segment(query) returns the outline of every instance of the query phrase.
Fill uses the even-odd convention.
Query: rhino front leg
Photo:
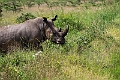
[[[38,44],[34,44],[35,49],[38,51],[38,52],[33,55],[35,57],[41,54],[43,50],[43,48],[40,44],[40,42],[36,43]]]

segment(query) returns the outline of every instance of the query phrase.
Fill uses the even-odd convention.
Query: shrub
[[[9,2],[5,2],[2,4],[4,9],[7,11],[11,11],[15,12],[19,11],[18,12],[22,10],[23,8],[22,9],[22,4],[20,2],[14,1],[7,1]]]
[[[16,22],[19,23],[21,23],[27,20],[37,18],[35,16],[30,13],[24,13],[26,14],[22,13],[21,15],[16,18]]]

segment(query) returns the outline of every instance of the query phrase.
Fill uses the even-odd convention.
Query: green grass
[[[15,52],[11,53],[11,52],[4,57],[0,56],[0,79],[7,80],[60,80],[119,80],[120,78],[120,48],[119,50],[120,44],[120,39],[119,35],[120,31],[120,6],[116,4],[114,5],[96,7],[96,5],[94,8],[86,9],[83,7],[73,7],[76,9],[73,11],[66,12],[63,7],[63,10],[62,8],[58,10],[57,9],[53,10],[48,13],[43,15],[44,11],[43,12],[43,13],[36,10],[36,12],[31,12],[36,16],[53,16],[57,14],[58,14],[58,19],[55,23],[56,26],[65,29],[67,24],[70,28],[68,35],[65,37],[67,41],[63,46],[54,44],[49,41],[48,40],[43,43],[42,44],[44,50],[39,56],[35,57],[32,56],[38,51],[24,51],[16,50]],[[7,15],[5,13],[2,20],[0,23],[2,25],[7,25],[8,23],[13,24],[15,23],[15,18],[20,14],[18,13],[14,13],[17,16],[8,16],[12,14],[13,13]],[[100,9],[94,10],[95,7]],[[77,10],[78,8],[82,11]]]

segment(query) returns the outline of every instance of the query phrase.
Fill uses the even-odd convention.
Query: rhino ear
[[[55,21],[57,17],[57,15],[51,20],[54,21]]]
[[[43,21],[46,22],[47,22],[47,18],[45,17],[43,17]]]

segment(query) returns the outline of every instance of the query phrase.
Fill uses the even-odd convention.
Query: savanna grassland
[[[118,2],[101,2],[99,1],[93,4],[93,3],[87,1],[79,4],[74,5],[71,3],[67,3],[67,5],[63,6],[64,5],[56,6],[48,6],[48,5],[44,3],[39,6],[36,4],[31,7],[23,6],[23,10],[19,12],[7,11],[3,8],[2,16],[0,22],[0,27],[8,25],[17,24],[16,19],[17,18],[23,13],[30,13],[37,17],[48,17],[49,19],[53,17],[57,14],[58,18],[55,22],[56,27],[64,29],[68,26],[69,26],[69,31],[66,37],[66,42],[63,46],[55,44],[52,43],[48,40],[41,44],[43,46],[43,50],[44,50],[41,54],[36,57],[32,56],[38,51],[22,50],[17,49],[13,52],[8,52],[7,56],[2,57],[0,54],[0,80],[120,80],[120,3]]]

